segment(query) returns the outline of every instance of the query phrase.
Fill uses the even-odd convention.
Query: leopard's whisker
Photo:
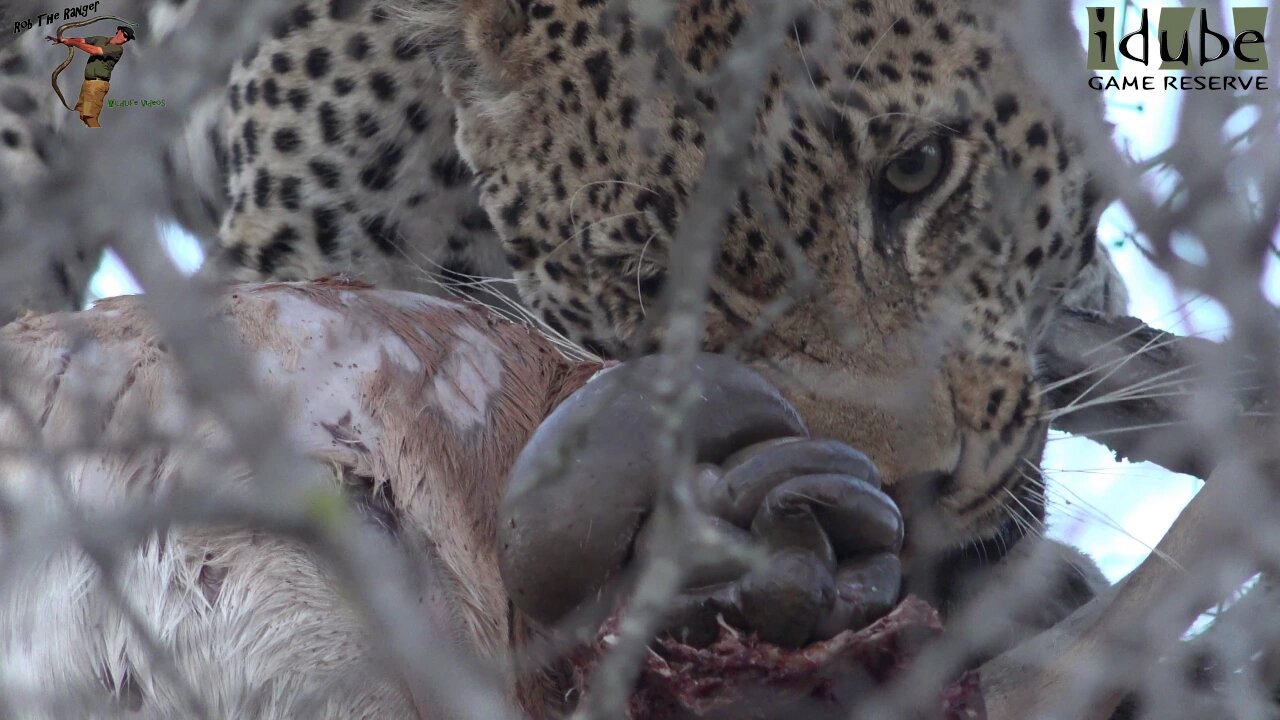
[[[575,208],[578,197],[583,191],[595,186],[616,184],[634,188],[652,194],[657,194],[655,190],[642,184],[624,180],[612,179],[587,182],[578,187],[569,197],[567,208],[571,225],[576,229],[574,233],[570,238],[578,236],[578,222]],[[569,238],[564,241],[567,242]]]
[[[804,42],[801,37],[800,30],[794,21],[792,27],[793,35],[796,40],[799,52],[800,58],[811,87],[815,93],[818,93],[817,83],[814,78],[805,53]]]
[[[1176,377],[1194,368],[1190,366],[1184,366],[1166,371],[1149,377],[1145,377],[1127,386],[1109,391],[1100,397],[1105,397],[1137,391],[1166,387],[1186,386],[1190,383],[1190,379]],[[1072,402],[1080,402],[1089,391],[1085,391],[1076,397]]]
[[[1092,579],[1085,572],[1083,568],[1073,563],[1067,563],[1067,566],[1079,577],[1088,584]],[[1025,511],[1026,507],[1011,491],[1006,488],[1005,490]],[[1010,516],[1014,518],[1015,522],[1018,522],[1015,508],[1010,507]],[[1042,529],[1037,536],[1041,537],[1045,536]],[[1029,532],[1029,529],[1024,526],[1024,532]]]
[[[1041,414],[1041,418],[1056,420],[1083,410],[1125,402],[1165,398],[1180,398],[1193,397],[1197,392],[1190,390],[1142,393],[1114,393],[1070,407],[1059,409],[1052,409]],[[1245,391],[1258,390],[1260,387],[1247,387],[1239,389]]]
[[[1181,419],[1172,421],[1148,423],[1142,423],[1126,426],[1113,427],[1100,430],[1089,430],[1088,435],[1089,440],[1129,432],[1153,430],[1187,425],[1190,421]],[[1239,417],[1272,417],[1272,413],[1260,411],[1252,411],[1238,414]],[[1048,442],[1054,442],[1072,438],[1073,436],[1050,437]]]
[[[1134,351],[1125,355],[1085,369],[1073,375],[1043,385],[1038,389],[1041,395],[1082,379],[1108,368],[1107,373],[1093,383],[1095,384],[1085,391],[1082,396],[1107,379],[1130,361],[1146,353],[1167,346],[1177,340],[1166,340],[1162,342],[1157,342],[1158,338],[1153,338],[1141,347]],[[1183,370],[1193,367],[1189,365],[1178,369]]]
[[[1052,509],[1056,512],[1078,520],[1087,520],[1096,515],[1108,523],[1115,523],[1100,510],[1092,506],[1078,508],[1074,506],[1063,505],[1058,499],[1050,495],[1041,470],[1024,458],[1024,462],[1029,466],[1037,470],[1034,475],[1020,469],[1021,475],[1028,484],[1025,488],[1026,494],[1042,503],[1047,510]]]
[[[863,71],[874,56],[876,51],[884,39],[892,33],[902,21],[902,18],[896,18],[876,39],[869,48],[866,55],[856,71],[851,77],[851,81],[856,84],[858,81]]]
[[[1003,505],[1007,514],[1014,522],[1025,536],[1038,537],[1043,536],[1043,530],[1038,522],[1032,522],[1033,515],[1030,510],[1020,498],[1008,488],[1003,488],[1003,492],[1012,500],[1012,504],[1007,503]]]
[[[1082,497],[1058,477],[1054,484],[1054,489],[1071,497],[1060,500],[1050,497],[1046,487],[1039,497],[1045,504],[1046,508],[1052,508],[1057,512],[1079,520],[1096,520],[1111,531],[1116,532],[1129,539],[1160,559],[1170,562],[1174,562],[1167,554],[1136,536],[1108,514]]]
[[[577,224],[576,220],[573,220],[574,232],[565,238],[547,253],[548,258],[563,250],[570,242],[580,237],[586,232],[599,225],[619,219],[635,216],[644,216],[644,211],[631,211],[607,216],[581,226]]]
[[[649,236],[641,250],[636,265],[636,294],[639,304],[642,316],[647,318],[647,311],[644,304],[644,300],[641,285],[642,284],[641,271],[643,267],[645,253],[647,252],[649,246],[657,235],[656,232]]]
[[[923,121],[929,123],[953,133],[958,133],[957,129],[942,122],[917,113],[903,112],[887,112],[869,117],[868,120],[873,120],[891,117],[904,117]]]
[[[509,282],[499,278],[484,278],[479,281],[461,282],[440,272],[435,272],[418,263],[417,267],[424,277],[455,297],[477,303],[497,313],[510,321],[533,328],[545,337],[568,358],[577,361],[601,361],[600,357],[550,326],[527,307],[507,294],[494,289],[492,285]],[[462,296],[458,288],[473,288],[483,291],[491,300],[473,295]],[[422,260],[442,271],[447,270],[434,260],[424,255]]]

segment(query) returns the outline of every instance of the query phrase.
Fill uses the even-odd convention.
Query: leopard
[[[987,583],[1038,550],[1046,508],[1038,469],[1049,431],[1036,347],[1053,332],[1056,313],[1065,306],[1121,315],[1129,296],[1095,230],[1106,201],[1053,101],[1009,55],[1008,29],[998,19],[1011,5],[904,0],[807,2],[764,21],[755,5],[729,0],[672,3],[658,21],[602,1],[502,3],[476,0],[410,3],[405,16],[418,21],[458,116],[457,145],[475,173],[481,201],[500,237],[522,298],[546,325],[607,357],[629,357],[661,347],[668,280],[679,273],[685,218],[717,236],[701,324],[703,349],[733,355],[777,385],[818,436],[837,439],[865,452],[879,467],[909,526],[903,558],[908,588],[947,609],[978,601]],[[1107,584],[1089,559],[1061,547],[1061,563],[1042,582],[1061,591],[1027,617],[1027,628],[1052,625]],[[730,74],[751,61],[736,49],[748,33],[778,54],[754,86],[734,87]],[[727,151],[722,122],[744,93],[751,97],[744,143]],[[703,189],[710,174],[721,183],[713,193]],[[702,204],[718,202],[712,222]]]
[[[667,249],[705,159],[706,133],[700,128],[720,102],[710,90],[648,100],[623,82],[622,66],[651,61],[636,48],[634,21],[624,14],[612,48],[598,30],[609,19],[596,10],[560,19],[556,3],[517,10],[502,2],[389,4],[336,0],[295,4],[232,72],[216,151],[226,164],[226,208],[218,232],[217,266],[236,281],[304,279],[342,270],[379,285],[422,290],[432,266],[453,276],[513,277],[525,304],[547,327],[602,356],[622,357],[653,346],[646,317],[665,286]],[[1002,48],[978,8],[912,3],[819,4],[790,25],[806,41],[825,20],[834,28],[803,62],[812,97],[795,98],[780,69],[770,74],[752,150],[761,158],[730,209],[711,290],[706,349],[723,350],[795,279],[785,245],[796,249],[828,292],[788,312],[749,352],[801,377],[840,367],[845,378],[910,366],[920,338],[898,344],[875,338],[912,333],[925,316],[957,339],[941,357],[923,405],[934,455],[910,461],[894,436],[902,425],[879,408],[802,402],[834,437],[856,437],[893,478],[933,474],[941,494],[959,507],[989,500],[990,491],[1013,483],[1015,461],[1036,456],[1043,428],[1034,375],[1034,347],[1052,327],[1053,309],[1064,304],[1115,313],[1124,308],[1128,297],[1094,231],[1103,202],[1063,125],[1009,63],[994,60]],[[706,80],[741,29],[747,11],[731,3],[715,10],[690,2],[677,7],[669,34],[679,69],[654,69]],[[836,343],[822,315],[848,317],[862,343]],[[495,58],[492,47],[457,42],[491,33],[518,46]],[[900,189],[917,164],[938,187]],[[867,428],[847,428],[842,417],[865,417]],[[583,55],[579,67],[556,58]],[[994,473],[997,486],[976,480]]]
[[[710,289],[704,348],[721,352],[755,330],[752,319],[785,296],[803,264],[825,291],[793,307],[740,353],[783,388],[819,434],[848,441],[875,459],[919,526],[935,525],[936,545],[991,557],[1009,545],[1012,503],[1033,527],[1043,520],[1042,502],[1028,496],[1048,428],[1035,375],[1035,349],[1062,305],[1119,314],[1128,302],[1125,289],[1094,231],[1104,202],[1053,106],[1007,61],[989,9],[916,2],[817,2],[789,21],[786,45],[800,66],[770,72],[751,144],[752,165],[728,210]],[[343,269],[376,283],[419,289],[440,277],[512,277],[524,305],[543,327],[599,356],[622,358],[654,349],[655,322],[646,321],[665,288],[671,242],[705,166],[708,123],[724,100],[706,87],[746,23],[748,8],[734,2],[674,4],[660,64],[639,45],[637,21],[587,1],[578,12],[547,2],[361,3],[338,1],[296,4],[232,74],[222,129],[230,208],[221,222],[218,255],[223,270],[237,280],[301,279]],[[910,423],[887,407],[852,399],[871,378],[919,385]],[[693,86],[678,94],[662,87],[668,75]],[[916,358],[931,353],[936,366],[922,369]]]
[[[826,289],[777,320],[742,356],[784,388],[818,434],[848,441],[876,460],[915,522],[939,538],[907,552],[940,567],[918,591],[943,604],[1011,547],[1020,521],[1038,528],[1044,514],[1036,469],[1047,431],[1034,371],[1036,345],[1052,328],[1055,308],[1067,305],[1119,314],[1128,296],[1094,230],[1104,204],[1060,119],[1006,60],[988,10],[915,3],[818,3],[790,21],[789,51],[802,59],[791,83],[781,67],[770,72],[751,146],[756,162],[729,209],[710,291],[705,349],[721,352],[754,329],[751,321],[795,283],[797,259]],[[746,22],[746,7],[683,2],[672,9],[668,59],[650,74],[679,76],[699,88],[680,95],[638,85],[635,67],[654,60],[638,47],[636,22],[586,3],[581,13],[563,13],[557,4],[334,2],[294,4],[232,72],[218,135],[229,206],[221,221],[213,268],[236,281],[294,280],[341,270],[378,284],[439,293],[440,279],[513,278],[520,299],[541,326],[598,356],[623,358],[655,348],[649,313],[664,290],[671,240],[705,165],[707,123],[722,102],[704,86]],[[911,422],[886,407],[851,401],[872,374],[889,383],[921,383]],[[915,358],[930,352],[937,366],[922,370]],[[1081,561],[1082,575],[1098,586],[1097,570]],[[925,349],[940,336],[952,337],[943,349]]]
[[[999,578],[1049,546],[1057,561],[1042,576],[1050,598],[1018,620],[1032,630],[1052,626],[1106,585],[1088,558],[1038,536],[1046,512],[1037,468],[1048,437],[1048,409],[1037,374],[1036,352],[1065,306],[1120,314],[1128,295],[1095,230],[1106,201],[1055,105],[1010,59],[998,16],[1005,4],[922,0],[813,0],[769,16],[747,0],[681,0],[644,11],[601,0],[307,0],[291,5],[231,70],[224,95],[172,156],[208,154],[216,171],[174,215],[211,239],[207,274],[238,281],[293,281],[342,271],[385,287],[431,292],[491,277],[509,284],[539,326],[599,357],[626,361],[661,347],[663,320],[680,310],[664,303],[681,249],[683,221],[715,201],[713,256],[700,321],[702,349],[731,356],[775,385],[804,419],[811,434],[848,444],[872,458],[909,528],[902,557],[906,587],[956,616]],[[745,96],[752,98],[745,146],[719,195],[703,187],[725,150],[716,122]],[[747,35],[772,41],[774,52],[758,87],[736,88],[723,79],[748,60],[738,49]]]

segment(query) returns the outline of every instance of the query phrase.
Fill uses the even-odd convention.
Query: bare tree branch
[[[1211,444],[1201,442],[1196,428],[1197,394],[1205,392],[1204,380],[1217,354],[1226,351],[1218,344],[1204,339],[1178,336],[1151,328],[1135,318],[1113,318],[1065,309],[1041,349],[1041,374],[1054,409],[1051,414],[1055,428],[1093,439],[1111,448],[1120,459],[1154,462],[1173,471],[1206,478],[1219,460],[1219,451]],[[1242,430],[1271,408],[1255,374],[1244,370],[1225,383],[1233,396],[1238,430]]]

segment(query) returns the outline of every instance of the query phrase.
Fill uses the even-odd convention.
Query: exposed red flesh
[[[692,647],[668,637],[659,640],[647,657],[631,699],[629,713],[631,720],[664,720],[704,716],[740,703],[748,706],[766,690],[770,695],[830,703],[834,708],[833,680],[843,675],[858,675],[879,686],[888,683],[906,668],[919,642],[942,633],[942,623],[936,611],[923,601],[910,595],[882,619],[858,631],[846,631],[830,639],[795,650],[760,641],[754,635],[722,626],[719,640],[706,647]],[[937,718],[944,720],[984,720],[986,716],[975,675],[966,674],[945,688],[939,699]],[[617,630],[617,613],[602,626],[595,643],[573,658],[580,687],[585,687],[597,657],[608,648],[609,638]]]

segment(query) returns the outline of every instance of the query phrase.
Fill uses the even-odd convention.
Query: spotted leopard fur
[[[220,222],[219,270],[241,280],[302,279],[333,272],[350,272],[375,283],[416,290],[439,290],[438,280],[507,274],[488,216],[478,205],[472,174],[453,146],[454,110],[439,91],[440,77],[426,57],[422,40],[390,20],[390,10],[380,3],[334,0],[296,4],[232,73],[220,125],[220,154],[225,160],[229,209]]]

